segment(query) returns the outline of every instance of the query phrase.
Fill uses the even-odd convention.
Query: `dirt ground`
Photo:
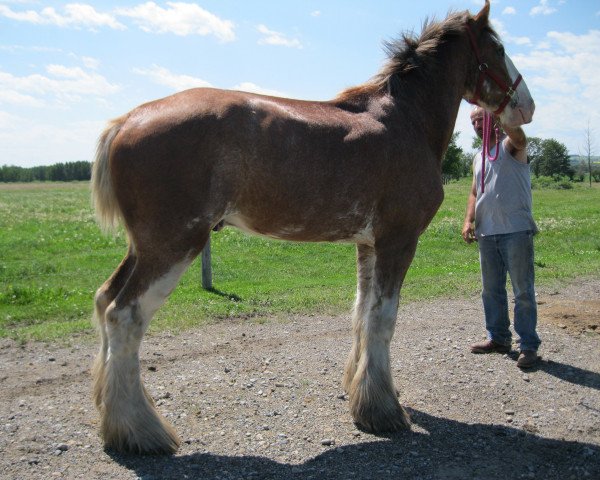
[[[21,345],[5,340],[0,343],[0,479],[84,478],[89,479],[393,479],[456,479],[481,478],[600,479],[600,279],[586,279],[555,290],[538,292],[542,363],[526,373],[515,366],[516,349],[509,355],[471,355],[467,345],[484,337],[480,298],[402,304],[392,348],[392,369],[401,402],[408,408],[414,424],[411,431],[390,435],[373,436],[357,429],[348,413],[348,400],[341,388],[342,370],[351,343],[349,313],[341,312],[339,317],[308,316],[226,321],[178,335],[165,333],[146,336],[142,352],[143,378],[161,413],[174,425],[183,442],[178,454],[171,456],[145,456],[123,455],[104,449],[97,432],[99,418],[91,400],[89,368],[97,347],[94,339],[87,336],[73,338],[68,345],[33,343]]]

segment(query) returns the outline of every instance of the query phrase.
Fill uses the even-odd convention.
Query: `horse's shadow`
[[[331,448],[301,464],[287,464],[257,456],[225,456],[202,453],[180,456],[145,457],[124,455],[107,452],[120,465],[133,471],[141,479],[262,479],[371,479],[460,479],[475,478],[498,479],[538,478],[549,479],[580,478],[600,478],[600,446],[588,443],[549,439],[512,427],[500,425],[470,424],[435,416],[416,410],[410,410],[413,423],[420,428],[407,432],[381,437],[377,440],[335,448]]]

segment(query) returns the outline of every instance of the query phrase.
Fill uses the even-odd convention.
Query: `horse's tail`
[[[109,161],[112,142],[120,130],[127,117],[124,116],[111,121],[101,135],[98,142],[95,158],[92,169],[91,183],[92,187],[92,203],[95,209],[98,221],[103,231],[108,232],[114,231],[122,218],[121,211],[115,196],[111,179]]]

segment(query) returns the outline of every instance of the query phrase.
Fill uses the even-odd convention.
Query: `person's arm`
[[[503,129],[507,136],[504,140],[505,149],[518,161],[523,163],[527,163],[527,139],[522,127],[516,127],[512,128],[502,126]]]
[[[474,223],[475,219],[475,210],[477,194],[477,189],[475,175],[473,175],[472,187],[467,200],[467,205],[465,217],[463,226],[462,231],[462,236],[465,242],[469,243],[469,244],[476,240]]]

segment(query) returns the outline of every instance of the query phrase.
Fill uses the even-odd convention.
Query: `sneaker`
[[[471,353],[481,354],[494,353],[509,353],[511,348],[510,346],[501,344],[496,342],[492,340],[486,340],[486,341],[475,343],[470,346]]]
[[[539,362],[541,358],[536,351],[530,350],[521,351],[517,361],[517,367],[522,368],[530,368],[534,366]]]

